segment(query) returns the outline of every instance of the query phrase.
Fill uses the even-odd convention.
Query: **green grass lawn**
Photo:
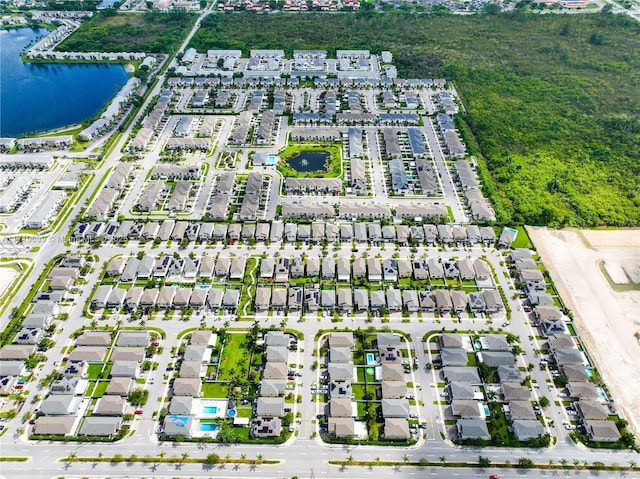
[[[213,382],[204,382],[201,387],[201,391],[204,398],[227,398],[228,394],[229,387],[227,383]]]
[[[532,244],[526,231],[524,227],[518,226],[516,228],[518,232],[515,240],[512,244],[512,248],[531,248]]]
[[[376,385],[371,384],[367,384],[366,389],[367,392],[372,394],[372,395],[374,399],[379,399],[378,392],[380,388]]]
[[[95,388],[96,382],[97,381],[90,381],[84,396],[87,397],[92,397],[93,392]]]
[[[218,370],[218,380],[230,380],[237,376],[240,377],[246,377],[249,367],[251,355],[244,345],[246,335],[241,333],[234,333],[229,335],[230,340],[224,347],[220,361],[220,366]]]
[[[236,408],[237,412],[237,417],[251,418],[252,414],[252,407],[241,406]]]
[[[88,375],[88,379],[93,380],[98,379],[104,365],[103,363],[97,363],[93,364],[89,364],[87,373]]]
[[[468,361],[467,366],[476,366],[478,365],[476,355],[473,353],[467,353]]]
[[[97,382],[92,395],[93,398],[98,398],[103,396],[109,384],[109,381],[105,381],[103,380]]]
[[[366,390],[366,386],[365,385],[357,384],[353,384],[352,386],[352,390],[354,397],[355,400],[362,400]]]

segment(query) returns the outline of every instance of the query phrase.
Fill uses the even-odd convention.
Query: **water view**
[[[304,172],[327,171],[327,162],[330,156],[330,152],[312,152],[308,151],[300,153],[289,159],[287,161],[291,168],[298,172]]]
[[[78,123],[97,114],[115,95],[128,79],[125,69],[122,65],[54,64],[29,64],[22,61],[20,54],[31,42],[47,33],[45,28],[23,28],[0,30],[0,136],[19,136],[27,133],[54,129]]]

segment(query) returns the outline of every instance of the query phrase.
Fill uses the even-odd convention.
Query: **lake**
[[[327,171],[327,167],[326,162],[328,161],[330,154],[329,152],[317,152],[305,151],[307,152],[302,152],[287,160],[287,162],[291,168],[298,172],[304,172]]]
[[[13,137],[23,135],[29,132],[39,132],[76,124],[93,117],[110,101],[126,82],[129,77],[122,65],[89,64],[31,64],[23,62],[20,55],[24,48],[37,38],[45,35],[48,31],[42,28],[21,27],[0,31],[0,137]]]

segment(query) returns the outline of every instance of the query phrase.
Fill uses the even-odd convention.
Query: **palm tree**
[[[574,459],[573,461],[573,465],[577,467],[580,463],[580,460],[578,459]]]
[[[549,459],[548,463],[550,467],[551,466],[554,464],[554,460],[553,459]]]
[[[98,458],[102,458],[103,457],[103,453],[100,451],[98,454]]]
[[[441,463],[445,463],[446,459],[446,457],[444,456],[440,456],[439,459]]]
[[[567,459],[563,458],[560,460],[560,464],[561,463],[563,467],[567,465],[568,462]]]
[[[244,453],[242,453],[240,457],[241,457],[242,460],[245,460],[246,458],[246,454]]]
[[[67,459],[70,462],[75,462],[75,461],[77,458],[77,453],[73,451],[68,454]]]
[[[405,453],[403,456],[403,462],[405,463],[409,462],[409,456]]]
[[[231,459],[231,455],[229,454],[228,453],[225,457],[225,462],[229,462]]]
[[[380,462],[380,458],[378,455],[375,459],[376,463],[379,463]]]
[[[259,462],[262,462],[263,458],[263,454],[259,453],[256,457]]]
[[[189,453],[188,452],[184,452],[181,457],[183,462],[189,457]]]
[[[634,469],[637,465],[636,461],[630,460],[628,462],[630,469]]]
[[[347,462],[348,464],[352,464],[354,461],[354,457],[351,455],[350,454],[347,458]]]
[[[166,452],[164,451],[159,451],[161,452],[157,455],[161,458],[163,458],[166,454]]]

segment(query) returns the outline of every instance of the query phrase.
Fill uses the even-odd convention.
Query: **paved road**
[[[367,446],[329,446],[314,438],[312,419],[318,411],[311,399],[309,387],[316,373],[311,368],[314,336],[323,323],[310,320],[299,322],[297,316],[288,315],[288,326],[301,331],[305,337],[298,363],[303,365],[300,391],[303,399],[301,405],[302,421],[298,437],[284,446],[272,447],[255,445],[213,446],[158,444],[154,434],[156,424],[151,417],[156,399],[164,394],[166,388],[159,375],[155,377],[155,384],[148,383],[152,398],[142,418],[135,422],[135,435],[117,444],[70,444],[48,443],[28,444],[24,436],[15,435],[20,419],[8,422],[9,432],[0,439],[0,449],[14,455],[32,456],[37,452],[39,458],[34,477],[60,475],[66,466],[67,474],[100,474],[105,467],[113,475],[113,466],[80,464],[64,465],[55,462],[73,449],[79,456],[122,454],[128,456],[133,451],[142,451],[146,454],[158,454],[164,450],[169,456],[187,451],[191,456],[203,456],[212,450],[238,457],[242,454],[252,457],[262,453],[265,457],[286,461],[280,466],[258,466],[255,473],[271,476],[300,474],[300,464],[309,464],[317,477],[334,477],[360,470],[352,467],[342,472],[325,463],[330,459],[345,459],[350,455],[359,460],[402,460],[404,453],[417,462],[422,458],[437,462],[442,455],[448,461],[475,460],[480,453],[495,462],[528,456],[537,462],[541,455],[558,463],[563,459],[583,461],[625,464],[630,460],[638,462],[638,454],[621,451],[587,451],[567,440],[563,430],[554,430],[560,442],[548,450],[485,449],[481,451],[458,448],[441,439],[443,413],[434,403],[440,396],[431,372],[424,369],[427,359],[421,339],[425,332],[462,327],[456,318],[414,318],[407,324],[399,314],[391,316],[388,326],[404,330],[412,336],[412,345],[420,366],[411,380],[423,388],[415,391],[416,397],[425,404],[415,410],[427,425],[427,440],[411,448],[390,448]],[[207,325],[221,326],[224,319],[211,315],[195,316],[188,321],[152,321],[147,324],[166,330],[167,338],[163,345],[167,353],[159,358],[159,371],[163,371],[170,360],[168,352],[178,344],[177,337],[180,331],[197,326],[203,318]],[[268,247],[264,245],[238,247],[225,250],[225,254],[299,255],[301,251],[290,245],[273,244]],[[425,253],[432,257],[447,259],[453,256],[484,256],[500,272],[501,255],[494,251],[477,248],[466,251],[440,251],[430,247]],[[508,292],[509,303],[514,313],[508,329],[523,338],[529,337],[530,329],[525,313],[518,311],[519,303]],[[58,344],[51,354],[59,356],[69,333],[91,320],[83,317],[80,308],[76,306],[60,334]],[[104,246],[93,251],[101,258],[100,265],[116,252],[123,254],[136,254],[141,248],[132,243],[124,247]],[[410,258],[412,254],[408,248],[372,249],[367,254],[387,256],[396,253],[402,258]],[[547,372],[534,369],[532,376],[541,386],[541,392],[554,399],[555,391],[546,391]],[[351,327],[384,327],[378,318],[370,323],[363,314],[351,320]],[[464,319],[462,325],[465,329],[482,330],[490,324],[484,319]],[[376,475],[419,474],[418,469],[402,468],[400,472],[384,468],[376,468]],[[535,361],[534,350],[540,346],[526,340],[521,344],[528,358],[522,362]],[[192,246],[182,254],[192,251],[212,255],[221,253],[223,246],[211,248]],[[230,467],[216,473],[239,477],[247,473],[247,466],[239,466],[237,472]],[[286,317],[276,315],[256,318],[264,325],[278,324]],[[135,465],[122,470],[129,474],[150,473],[149,466]],[[499,273],[497,282],[506,292],[512,288],[509,277]],[[182,470],[195,475],[209,473],[198,466],[184,466]],[[175,466],[158,465],[156,474],[176,473]],[[155,250],[148,244],[141,249],[156,254],[161,250],[171,254],[177,246]],[[552,405],[546,413],[552,419],[564,411]],[[53,365],[50,361],[37,376],[42,377],[52,370]],[[10,474],[12,464],[1,468],[6,477],[21,477]],[[89,283],[93,284],[99,273],[99,268],[88,277]],[[321,255],[320,249],[316,247],[304,251],[312,255]],[[119,318],[113,315],[104,324],[114,325]],[[89,284],[78,301],[88,298]],[[335,250],[336,254],[352,255],[350,251]],[[501,323],[505,318],[496,317],[494,323]],[[36,406],[27,401],[27,408]],[[32,396],[40,392],[34,388]]]

